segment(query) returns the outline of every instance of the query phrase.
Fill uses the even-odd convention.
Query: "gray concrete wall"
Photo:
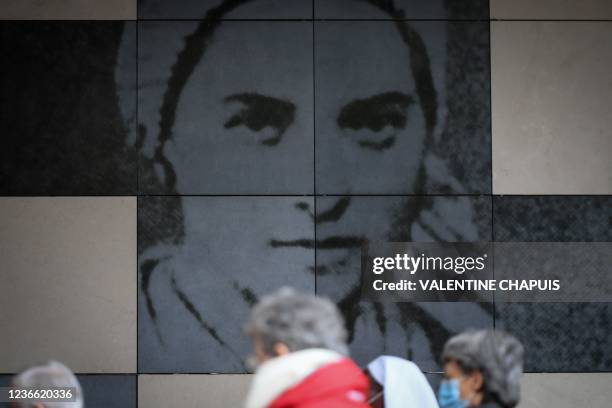
[[[612,194],[612,116],[608,113],[612,102],[612,77],[610,71],[612,64],[612,22],[594,22],[556,21],[546,22],[524,21],[496,21],[491,26],[493,183],[494,194]]]
[[[534,373],[525,375],[522,382],[522,398],[519,408],[546,408],[550,407],[561,408],[568,408],[580,406],[588,406],[594,408],[608,408],[612,399],[612,373]]]
[[[490,13],[492,19],[517,19],[540,20],[550,20],[561,19],[570,20],[574,19],[595,20],[603,20],[612,18],[612,2],[605,0],[490,0]]]
[[[198,406],[212,408],[241,407],[252,377],[251,375],[185,375],[140,375],[138,382],[138,397],[139,405],[145,407],[164,407],[189,408]]]
[[[2,261],[0,292],[0,325],[3,335],[0,350],[0,371],[6,373],[16,372],[29,365],[52,359],[60,360],[77,372],[90,373],[128,373],[136,371],[136,217],[136,199],[132,197],[45,197],[21,198],[0,198],[0,257]]]
[[[211,408],[240,407],[253,376],[247,375],[139,375],[138,392],[139,405],[150,408],[161,408],[170,406],[180,408],[190,408],[196,406]],[[533,373],[524,375],[522,383],[522,400],[517,408],[572,408],[585,405],[594,408],[608,408],[612,399],[612,373]]]

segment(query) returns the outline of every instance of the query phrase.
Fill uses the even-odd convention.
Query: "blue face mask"
[[[438,393],[438,402],[440,408],[467,408],[469,405],[468,401],[462,400],[460,397],[460,389],[459,387],[460,383],[459,379],[454,379],[452,380],[442,380],[440,383]]]

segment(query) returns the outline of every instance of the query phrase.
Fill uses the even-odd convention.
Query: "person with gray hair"
[[[253,341],[255,355],[256,373],[245,403],[245,408],[316,407],[367,408],[368,380],[359,367],[347,357],[347,335],[343,320],[337,308],[330,300],[297,292],[289,288],[283,288],[265,297],[252,310],[250,319],[246,326],[246,331]]]
[[[516,407],[520,399],[520,380],[522,375],[524,350],[522,344],[513,336],[505,332],[489,330],[467,331],[453,337],[445,344],[442,355],[444,366],[445,378],[440,385],[438,397],[440,408],[463,408],[467,407],[506,408]]]
[[[74,397],[71,401],[59,402],[41,402],[30,400],[25,402],[12,404],[12,408],[81,408],[84,406],[82,390],[79,381],[70,369],[61,363],[54,361],[49,361],[46,364],[30,367],[14,377],[12,381],[12,388],[23,389],[29,388],[40,389],[65,388],[72,388],[74,393]]]

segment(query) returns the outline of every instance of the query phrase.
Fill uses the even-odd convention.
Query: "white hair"
[[[73,388],[75,391],[75,400],[70,402],[51,402],[43,404],[45,407],[54,408],[81,408],[84,406],[81,386],[76,377],[68,367],[56,361],[50,361],[45,364],[29,368],[14,377],[12,384],[15,387],[32,388],[44,389],[49,388]],[[31,401],[21,406],[26,408],[30,408],[34,406]]]
[[[523,362],[524,350],[522,344],[513,336],[502,331],[484,330],[464,332],[451,338],[445,345],[442,356],[443,361],[455,360],[466,372],[480,370],[483,376],[485,393],[495,398],[506,407],[513,407],[517,405],[520,399],[520,381],[523,371]]]
[[[249,335],[260,338],[263,343],[264,348],[267,353],[273,354],[275,344],[283,342],[292,352],[310,348],[323,348],[335,351],[344,355],[348,354],[348,349],[346,343],[347,335],[342,317],[335,304],[324,298],[299,293],[289,288],[284,288],[263,298],[253,309],[246,330]]]

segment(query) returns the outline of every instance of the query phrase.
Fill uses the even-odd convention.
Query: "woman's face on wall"
[[[177,175],[177,191],[182,194],[314,194],[314,174],[316,169],[317,194],[397,194],[414,192],[415,179],[423,154],[425,126],[410,67],[410,51],[393,22],[317,22],[313,65],[313,27],[311,22],[224,22],[215,32],[203,56],[183,89],[178,105],[172,140],[167,143],[165,152],[172,162]]]
[[[172,139],[167,150],[177,175],[178,193],[247,194],[312,194],[315,168],[317,193],[335,194],[384,193],[396,194],[413,192],[426,135],[425,124],[410,66],[410,51],[393,22],[317,22],[313,61],[313,27],[311,22],[224,22],[216,31],[204,56],[196,67],[181,95]],[[319,271],[336,273],[320,277],[332,295],[345,293],[353,282],[337,285],[338,273],[349,270],[358,277],[359,251],[363,240],[386,240],[393,218],[402,207],[402,198],[374,199],[334,197],[317,198],[317,204],[298,198],[289,204],[296,220],[313,221],[316,207],[318,239],[314,242],[314,233],[280,237],[264,234],[253,241],[237,244],[245,250],[257,247],[258,254],[269,253],[268,259],[284,258],[287,250],[319,248]],[[314,261],[303,265],[303,271],[313,273]],[[215,240],[223,242],[223,231],[217,231]],[[316,111],[313,116],[313,82]],[[259,216],[254,213],[251,229]],[[268,244],[271,240],[279,241],[275,247]],[[194,221],[186,216],[187,224]]]

